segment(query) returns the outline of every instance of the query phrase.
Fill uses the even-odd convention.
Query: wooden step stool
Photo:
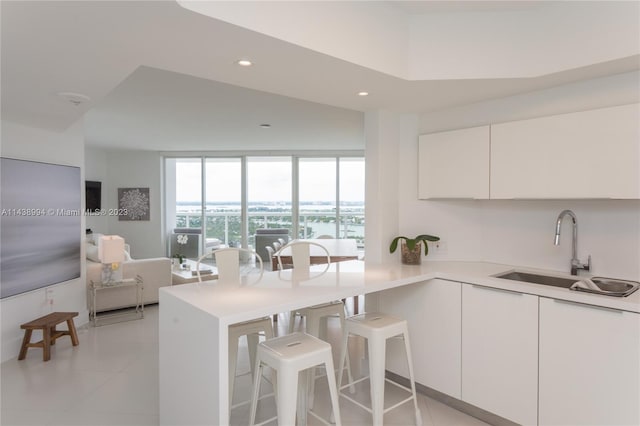
[[[19,355],[18,360],[25,359],[28,347],[38,347],[43,348],[43,361],[50,361],[50,346],[55,344],[56,339],[66,335],[70,336],[74,347],[79,344],[73,318],[78,316],[78,312],[54,312],[27,323],[21,325],[21,329],[25,329],[25,333]],[[32,332],[34,330],[42,330],[43,340],[35,343],[30,343]],[[56,330],[56,326],[66,321],[68,330]]]

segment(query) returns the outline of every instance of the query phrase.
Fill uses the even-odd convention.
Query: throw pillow
[[[91,244],[86,243],[88,244],[85,244],[86,254],[87,259],[91,260],[95,262],[100,262],[100,260],[98,254],[99,253],[98,246]]]
[[[94,233],[93,236],[93,244],[96,246],[100,245],[99,244],[100,238],[105,235],[104,234],[98,233]]]

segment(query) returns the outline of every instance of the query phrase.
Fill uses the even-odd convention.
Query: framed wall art
[[[120,221],[150,221],[150,207],[149,188],[118,188],[118,217]]]

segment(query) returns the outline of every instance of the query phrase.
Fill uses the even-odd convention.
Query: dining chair
[[[321,262],[324,263],[330,264],[331,262],[330,254],[326,247],[318,243],[310,241],[292,241],[276,251],[275,255],[278,261],[279,268],[283,270],[282,256],[285,249],[289,249],[292,252],[290,256],[292,260],[291,265],[295,268],[308,268],[311,264],[311,258],[310,251],[311,246],[319,247],[324,253],[322,257],[326,256],[326,262]]]
[[[272,244],[276,252],[284,245],[278,241],[274,241]]]
[[[267,263],[268,263],[270,269],[272,269],[272,260],[275,254],[275,251],[273,247],[267,245],[266,247],[265,245],[265,250],[267,251],[268,255]]]
[[[241,282],[241,276],[256,275],[261,277],[264,271],[263,260],[258,254],[251,250],[243,248],[235,248],[231,247],[211,251],[199,257],[196,266],[196,273],[198,278],[198,282],[202,282],[200,274],[200,263],[207,258],[211,257],[217,269],[218,278],[218,282]]]
[[[218,273],[218,278],[217,282],[245,284],[242,280],[242,276],[257,275],[259,280],[263,275],[264,267],[261,257],[253,251],[245,248],[223,248],[207,253],[199,257],[196,266],[197,282],[202,283],[200,272],[200,263],[208,257],[213,257]],[[267,340],[274,337],[273,325],[269,316],[258,319],[230,325],[228,332],[229,364],[229,410],[250,403],[250,399],[234,405],[233,400],[234,387],[236,374],[238,346],[240,337],[246,336],[250,362],[251,374],[252,379],[259,340],[259,336],[264,336]]]

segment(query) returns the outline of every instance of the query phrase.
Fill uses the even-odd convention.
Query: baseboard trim
[[[518,426],[518,424],[468,403],[460,400],[416,382],[416,391],[455,409],[489,424],[496,426]],[[409,387],[410,384],[408,379],[387,370],[386,377],[403,385]]]

